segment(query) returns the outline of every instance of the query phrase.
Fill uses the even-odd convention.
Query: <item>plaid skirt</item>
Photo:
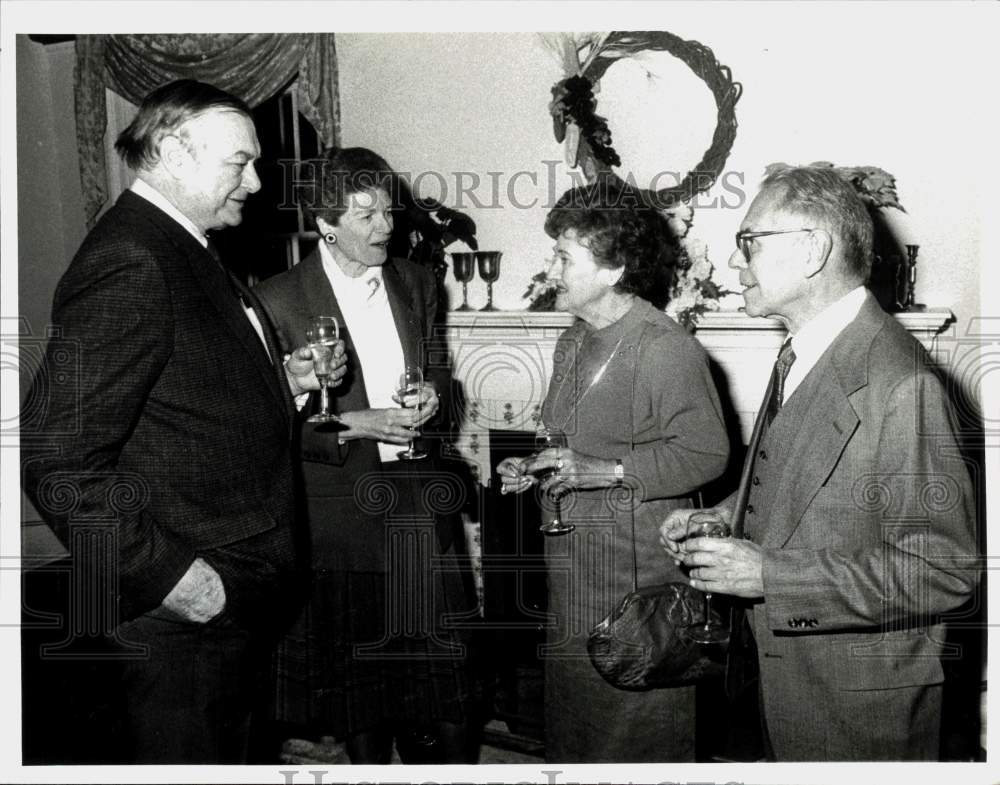
[[[314,735],[347,736],[387,724],[418,727],[437,720],[464,722],[469,701],[469,677],[466,664],[468,629],[475,613],[453,552],[440,554],[432,525],[404,533],[401,547],[385,573],[326,571],[315,574],[310,600],[298,620],[279,645],[276,656],[277,684],[275,714],[277,721],[308,729]]]

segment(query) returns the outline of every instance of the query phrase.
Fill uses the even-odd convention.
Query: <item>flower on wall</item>
[[[703,240],[690,236],[690,229],[693,222],[693,210],[689,204],[681,203],[665,211],[672,232],[678,239],[680,250],[675,269],[675,280],[665,312],[687,329],[693,331],[697,325],[698,318],[706,312],[719,310],[719,298],[732,292],[721,288],[712,279],[714,267],[709,258],[707,246]]]
[[[529,300],[528,311],[554,311],[556,295],[555,283],[547,278],[547,272],[543,270],[533,276],[522,298]]]

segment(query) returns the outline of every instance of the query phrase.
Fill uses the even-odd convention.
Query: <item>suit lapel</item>
[[[321,256],[318,251],[301,263],[304,287],[311,314],[333,315],[338,319],[343,329],[342,336],[345,342],[353,377],[352,390],[364,397],[364,406],[370,406],[362,366],[358,361],[354,343],[338,302],[323,267]],[[399,274],[389,261],[383,268],[383,283],[403,352],[405,365],[419,361],[418,348],[421,335],[419,316],[413,312],[411,295]]]
[[[765,547],[783,547],[798,527],[808,506],[836,467],[847,444],[857,428],[859,420],[847,397],[837,383],[835,376],[828,367],[817,380],[819,387],[809,405],[809,414],[799,422],[793,443],[785,459],[785,468],[777,487],[776,500],[769,523],[764,529],[761,545]]]
[[[275,364],[281,364],[281,357],[269,358],[259,336],[251,324],[225,272],[213,256],[183,227],[157,207],[130,191],[126,191],[118,201],[124,207],[138,211],[157,225],[174,244],[187,263],[191,273],[219,314],[221,324],[233,335],[249,354],[251,364],[256,367],[263,377],[267,386],[280,404],[283,412],[288,413],[288,391],[280,386]],[[265,332],[270,329],[265,317],[261,322]],[[258,319],[263,315],[263,311],[258,311]]]
[[[294,402],[285,373],[281,347],[273,326],[270,322],[266,310],[253,290],[234,278],[233,282],[243,299],[253,310],[261,326],[263,336],[257,336],[258,340],[263,337],[267,350],[268,365],[275,376],[277,389],[289,415],[294,411]]]
[[[762,544],[768,547],[783,547],[798,527],[809,504],[836,468],[846,446],[857,429],[860,421],[850,397],[868,384],[868,356],[872,340],[885,323],[886,317],[869,293],[857,316],[837,337],[807,376],[806,381],[815,382],[815,391],[804,416],[797,424],[797,431],[785,461],[785,469],[777,489],[777,502],[771,517],[774,524],[767,526]]]
[[[303,314],[303,337],[309,321],[312,317],[322,315],[336,317],[342,329],[346,328],[344,317],[323,266],[321,254],[316,250],[300,263],[306,308]],[[353,344],[349,342],[350,335],[345,335],[348,344],[348,348],[353,350]]]
[[[413,309],[412,295],[394,265],[390,262],[383,269],[383,280],[391,310],[402,347],[405,365],[415,365],[426,366],[426,358],[421,356],[421,341],[423,337],[420,316]]]
[[[279,386],[274,363],[280,363],[282,357],[269,358],[258,334],[251,324],[244,309],[225,272],[207,250],[191,237],[191,242],[185,249],[189,267],[219,314],[222,325],[238,340],[249,356],[251,364],[257,369],[284,410],[288,399]],[[270,327],[264,318],[262,326],[266,331]],[[263,311],[257,313],[259,320]]]
[[[299,339],[305,342],[305,335],[312,317],[321,315],[336,317],[340,326],[340,337],[345,343],[348,373],[341,387],[334,393],[343,405],[346,400],[352,400],[355,408],[370,408],[363,373],[351,333],[331,284],[324,269],[322,256],[318,248],[295,268],[301,275],[302,298],[303,308],[298,310],[297,329]]]

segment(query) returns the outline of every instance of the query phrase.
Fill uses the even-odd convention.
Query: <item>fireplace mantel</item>
[[[565,329],[573,323],[574,318],[570,313],[551,311],[452,311],[447,314],[446,323],[449,329],[458,331],[490,329],[495,330],[530,330]],[[701,316],[696,334],[700,338],[707,334],[726,331],[785,332],[783,327],[777,319],[751,317],[740,311],[728,311],[707,312]],[[896,319],[923,342],[925,336],[931,338],[940,333],[953,317],[952,312],[945,308],[935,308],[919,311],[893,314]]]

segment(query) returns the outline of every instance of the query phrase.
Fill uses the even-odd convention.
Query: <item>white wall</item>
[[[749,199],[767,163],[829,160],[842,165],[878,165],[896,176],[900,199],[909,213],[891,216],[906,240],[921,245],[917,299],[929,305],[951,307],[962,330],[979,310],[980,231],[994,154],[987,151],[985,105],[992,101],[988,75],[997,73],[981,8],[882,4],[806,4],[737,5],[710,3],[701,5],[641,4],[645,28],[661,28],[708,45],[745,88],[737,109],[739,130],[727,168],[743,175]],[[487,184],[490,171],[502,172],[499,204],[488,208],[464,204],[478,224],[481,248],[504,250],[504,268],[494,296],[504,310],[524,307],[520,294],[548,256],[551,243],[542,230],[545,200],[570,185],[565,164],[557,164],[553,178],[545,161],[562,160],[547,109],[552,84],[562,76],[561,67],[534,33],[339,34],[338,40],[344,144],[371,146],[402,172],[442,172],[453,204],[457,171],[474,172]],[[662,137],[662,146],[638,163],[686,171],[709,145],[715,114],[708,89],[681,66],[663,79],[662,103],[628,108],[619,91],[628,83],[636,95],[644,92],[640,70],[611,84],[616,65],[609,73],[598,112],[609,113],[615,141],[641,148],[626,129],[639,123]],[[737,209],[698,209],[692,232],[706,240],[721,283],[738,289],[735,275],[725,267],[745,205]],[[516,203],[539,199],[542,206],[519,210],[505,190],[514,177]],[[478,280],[469,286],[472,305],[484,303],[486,286]],[[439,195],[438,180],[427,175],[421,182],[423,195]],[[718,185],[705,197],[735,199]],[[538,186],[531,185],[521,171],[536,173]],[[671,94],[685,95],[683,114]],[[739,306],[740,297],[731,297],[726,305]]]
[[[551,254],[551,242],[542,231],[545,209],[521,209],[517,205],[551,201],[570,185],[560,162],[548,197],[546,160],[561,162],[562,154],[552,137],[552,124],[546,108],[551,84],[559,78],[558,64],[546,55],[532,34],[406,34],[381,35],[346,34],[336,37],[340,70],[343,144],[369,146],[382,154],[396,170],[414,173],[412,180],[422,195],[441,197],[440,172],[447,187],[446,202],[455,206],[456,185],[467,171],[484,183],[474,193],[485,207],[479,208],[468,198],[462,208],[475,218],[480,249],[504,251],[501,279],[494,289],[495,303],[504,310],[523,307],[519,298],[529,278]],[[470,303],[476,307],[485,303],[485,284],[478,280],[470,285]],[[498,183],[498,197],[494,200],[492,182]]]

